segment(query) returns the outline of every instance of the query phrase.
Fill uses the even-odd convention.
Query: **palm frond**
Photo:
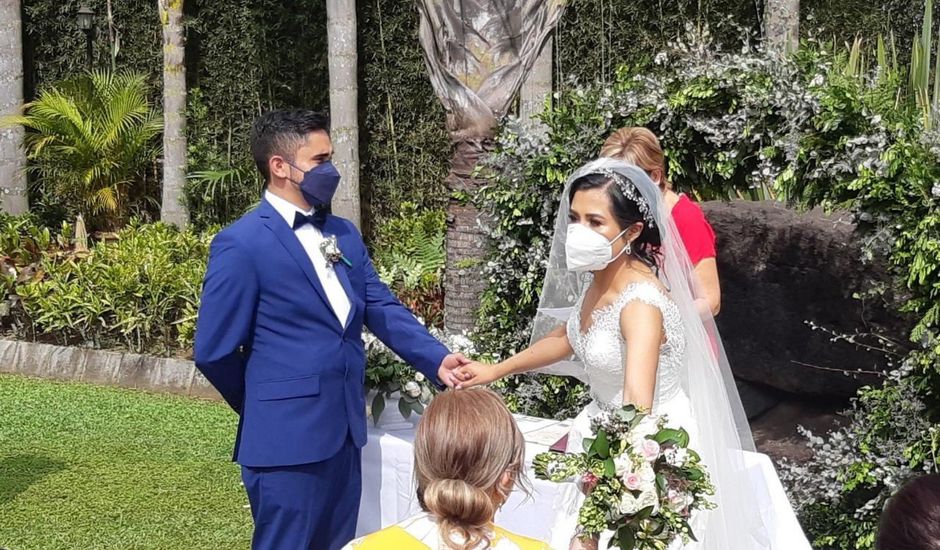
[[[159,150],[156,141],[162,130],[162,120],[158,112],[149,102],[146,77],[138,73],[114,73],[104,70],[96,70],[61,82],[42,92],[36,100],[26,105],[23,114],[5,118],[3,123],[18,124],[27,129],[25,142],[30,157],[37,167],[34,173],[41,179],[49,182],[41,188],[52,189],[71,214],[85,213],[90,226],[112,226],[127,216],[124,211],[129,191],[143,184]],[[144,193],[131,193],[136,197]]]

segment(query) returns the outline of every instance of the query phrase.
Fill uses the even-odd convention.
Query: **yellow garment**
[[[354,550],[439,550],[429,546],[398,525],[394,525],[351,542],[346,548]],[[548,545],[537,540],[515,534],[498,527],[494,527],[495,537],[490,547],[493,550],[550,550]]]

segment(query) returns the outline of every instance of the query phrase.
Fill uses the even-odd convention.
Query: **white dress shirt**
[[[320,245],[324,238],[319,229],[310,224],[305,224],[293,231],[306,252],[312,264],[335,314],[344,328],[351,309],[350,301],[331,263],[328,267],[327,262],[320,249]],[[266,190],[264,197],[284,219],[289,227],[293,226],[296,211],[309,216],[313,211],[306,212],[284,199],[274,194],[270,190]]]

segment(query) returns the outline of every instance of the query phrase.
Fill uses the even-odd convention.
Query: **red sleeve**
[[[678,231],[688,253],[693,267],[704,259],[716,257],[715,234],[713,229],[705,217],[700,207],[684,196],[673,209],[672,215]]]

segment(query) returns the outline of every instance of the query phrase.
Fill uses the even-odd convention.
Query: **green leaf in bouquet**
[[[620,550],[634,550],[636,543],[636,539],[635,534],[629,526],[625,525],[618,529],[617,536]]]
[[[598,430],[596,439],[594,440],[593,447],[596,451],[601,459],[606,459],[610,457],[610,452],[609,443],[606,432],[602,429]]]
[[[372,413],[373,422],[376,427],[380,416],[384,410],[385,406],[385,399],[382,393],[377,393],[373,399],[371,407]]]
[[[659,493],[662,494],[666,493],[667,489],[667,481],[665,477],[660,474],[656,474],[656,483]]]
[[[618,417],[625,422],[630,422],[634,420],[637,415],[637,411],[634,405],[626,405],[621,409],[617,411]]]
[[[411,406],[413,411],[417,414],[423,414],[425,408],[423,404],[418,400],[416,399],[412,404]]]
[[[639,522],[648,518],[652,515],[654,508],[653,506],[647,506],[636,513],[633,519]]]
[[[412,411],[411,406],[408,402],[403,399],[399,399],[398,406],[399,410],[404,418],[407,419],[410,417]]]
[[[665,522],[659,520],[652,517],[649,521],[648,530],[651,537],[657,537],[662,534],[666,526]]]
[[[679,438],[678,443],[680,447],[684,448],[688,447],[689,443],[689,433],[683,428],[678,429],[679,434]]]
[[[605,474],[609,477],[616,477],[616,467],[612,458],[608,457],[604,462],[604,466]]]
[[[592,451],[594,444],[595,438],[583,438],[583,444],[584,452],[588,454],[589,456],[592,455]]]
[[[683,520],[682,522],[682,526],[685,527],[686,532],[687,532],[690,539],[695,542],[699,542],[694,533],[688,521]]]
[[[671,429],[667,428],[659,431],[652,439],[661,445],[665,443],[673,443],[680,446],[681,434],[681,430]]]
[[[697,468],[687,468],[683,470],[683,471],[687,479],[691,481],[698,481],[704,478],[704,474],[701,469]]]

